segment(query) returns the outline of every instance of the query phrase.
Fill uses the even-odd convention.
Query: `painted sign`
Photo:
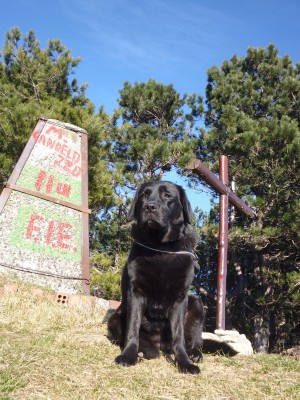
[[[35,145],[18,179],[18,185],[41,193],[50,195],[63,200],[67,200],[75,204],[81,204],[82,199],[81,186],[82,171],[81,148],[81,140],[77,132],[61,128],[47,122],[42,131],[34,131],[32,135]]]
[[[0,198],[0,271],[6,273],[12,273],[24,280],[48,286],[53,289],[67,293],[76,293],[82,291],[89,292],[88,280],[89,276],[88,259],[89,255],[88,242],[87,168],[87,133],[83,129],[58,121],[41,118],[32,134],[22,155],[5,187]]]

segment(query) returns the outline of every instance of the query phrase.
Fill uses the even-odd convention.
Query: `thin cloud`
[[[210,55],[216,45],[220,46],[220,36],[225,40],[227,34],[220,35],[220,29],[224,29],[234,25],[238,21],[233,21],[223,14],[203,6],[194,0],[185,2],[168,0],[162,1],[154,0],[150,1],[144,0],[139,2],[114,0],[110,2],[105,1],[61,0],[63,10],[73,22],[84,26],[87,43],[94,42],[94,50],[104,58],[108,57],[118,62],[138,65],[143,68],[175,63],[184,63],[186,56],[190,59],[191,55],[197,58]],[[99,47],[95,46],[95,41]]]

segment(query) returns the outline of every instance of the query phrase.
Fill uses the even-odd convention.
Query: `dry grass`
[[[202,373],[198,376],[180,375],[174,366],[170,364],[162,357],[158,360],[144,361],[133,367],[126,368],[115,365],[113,360],[120,350],[106,338],[105,311],[98,307],[80,308],[70,308],[44,300],[35,300],[26,290],[19,294],[8,296],[2,296],[0,302],[0,400],[10,399],[93,400],[97,399],[106,400],[209,400],[259,400],[300,399],[300,370],[299,361],[276,355],[230,358],[219,356],[205,355],[204,362],[201,367]]]

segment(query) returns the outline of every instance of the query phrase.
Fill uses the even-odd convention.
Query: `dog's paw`
[[[137,357],[132,357],[124,355],[121,354],[115,358],[115,363],[119,365],[126,366],[131,366],[135,365],[137,361]]]
[[[178,368],[181,373],[198,374],[200,374],[200,368],[197,366],[193,364],[178,364]]]
[[[189,358],[194,362],[202,362],[203,360],[203,356],[202,354],[198,349],[194,348],[190,350],[189,349],[188,354]]]

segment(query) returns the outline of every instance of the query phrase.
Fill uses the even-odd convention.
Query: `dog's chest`
[[[131,283],[133,286],[133,290],[150,299],[158,302],[179,299],[185,295],[192,281],[194,274],[193,262],[191,256],[187,255],[158,255],[151,257],[138,257],[133,261],[129,267],[129,274]]]

